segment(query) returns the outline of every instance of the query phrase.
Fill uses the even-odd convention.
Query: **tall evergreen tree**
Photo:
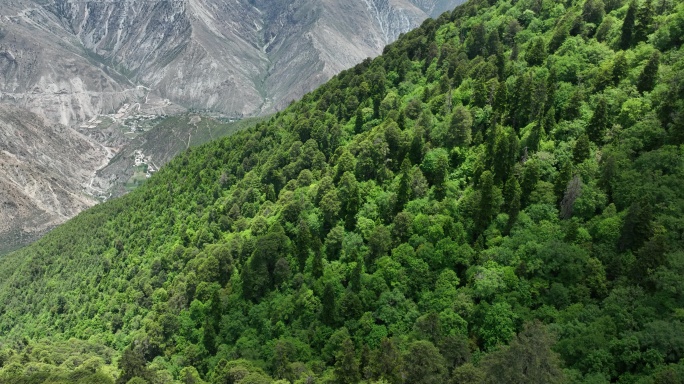
[[[521,196],[522,207],[525,207],[529,204],[531,195],[534,190],[535,189],[540,177],[540,171],[538,162],[535,160],[531,160],[526,163],[523,172],[522,179],[520,184],[522,191],[522,198]]]
[[[526,324],[524,328],[509,345],[502,348],[487,356],[482,363],[487,373],[487,383],[517,384],[528,383],[544,383],[551,384],[564,382],[564,376],[560,366],[560,360],[558,355],[552,348],[554,341],[545,328],[538,320],[534,322]]]
[[[609,115],[608,106],[605,98],[601,97],[598,101],[592,117],[587,128],[587,132],[589,139],[598,145],[601,145],[606,131],[609,127]]]
[[[621,251],[632,250],[636,250],[644,244],[652,234],[652,222],[653,217],[651,204],[643,203],[637,201],[631,205],[624,219],[617,248]]]
[[[314,237],[312,244],[313,254],[314,252],[312,267],[312,274],[315,279],[319,278],[323,276],[324,267],[323,264],[323,257],[322,244],[320,238]]]
[[[348,336],[342,343],[340,348],[335,358],[334,374],[336,383],[341,384],[355,384],[360,382],[361,378],[359,367],[359,361],[356,356],[355,348],[351,339]]]
[[[557,199],[557,203],[560,204],[564,196],[566,188],[572,177],[572,163],[569,161],[565,161],[562,165],[560,170],[554,182],[554,192]]]
[[[546,49],[546,45],[543,38],[539,37],[532,40],[529,44],[525,55],[525,59],[529,66],[538,66],[542,65],[545,61],[548,55]]]
[[[453,135],[453,143],[449,143],[449,144],[461,147],[468,147],[472,140],[472,127],[473,121],[470,112],[462,106],[457,106],[452,115],[450,123],[450,127],[451,135]]]
[[[589,138],[586,134],[582,134],[576,141],[573,150],[573,159],[576,163],[580,163],[589,158],[590,154],[590,143]]]
[[[476,234],[481,234],[488,226],[495,212],[498,207],[494,207],[494,175],[489,171],[485,171],[480,178],[480,196],[477,213],[475,227]]]
[[[613,64],[612,73],[612,77],[614,85],[618,85],[621,80],[627,76],[629,69],[628,63],[625,55],[624,51],[620,51],[616,56]]]
[[[410,173],[411,167],[411,163],[409,159],[405,158],[401,165],[401,175],[398,189],[397,194],[397,198],[395,210],[396,213],[401,212],[403,209],[405,204],[410,200],[411,196],[411,178]]]
[[[637,90],[642,94],[649,91],[653,90],[657,80],[658,76],[658,72],[660,61],[660,54],[658,51],[654,51],[648,61],[646,65],[641,72],[637,81]]]
[[[504,201],[506,205],[507,212],[509,216],[504,232],[508,234],[517,220],[520,211],[522,190],[516,177],[511,176],[506,183],[503,193]]]
[[[653,21],[653,9],[652,0],[645,0],[639,8],[636,13],[636,24],[634,33],[634,37],[635,43],[646,41],[648,36],[651,32]]]
[[[634,39],[634,31],[636,18],[636,14],[638,6],[636,0],[631,0],[625,17],[623,21],[621,32],[620,47],[624,50],[628,49],[632,46]]]
[[[398,348],[393,340],[385,337],[380,343],[379,347],[371,353],[370,362],[368,369],[371,377],[378,380],[382,379],[392,384],[400,384],[404,383],[402,372],[403,361]]]
[[[323,293],[321,299],[322,304],[321,319],[322,322],[327,325],[332,326],[336,323],[337,315],[337,300],[335,289],[332,283],[328,282],[324,286]]]

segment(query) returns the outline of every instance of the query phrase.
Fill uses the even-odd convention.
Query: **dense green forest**
[[[473,0],[401,37],[378,58],[349,69],[267,121],[229,137],[184,152],[133,193],[88,210],[34,244],[0,259],[0,383],[342,383],[684,383],[684,48],[684,3],[672,0],[535,0],[501,1]]]

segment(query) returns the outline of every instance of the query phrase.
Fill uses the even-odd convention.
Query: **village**
[[[145,156],[142,150],[135,150],[135,167],[140,167],[144,170],[146,178],[150,178],[153,173],[157,171],[157,169],[152,162],[151,157]]]
[[[92,129],[105,128],[113,124],[118,123],[124,134],[131,134],[135,135],[142,132],[150,130],[161,118],[166,116],[146,113],[141,113],[141,107],[140,103],[130,104],[125,102],[115,113],[104,115],[99,115],[95,116],[80,126],[81,129]]]

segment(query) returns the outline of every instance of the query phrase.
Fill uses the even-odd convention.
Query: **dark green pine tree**
[[[207,352],[211,355],[215,355],[217,351],[216,344],[216,332],[215,328],[211,322],[209,318],[206,318],[204,323],[203,330],[203,336],[202,341],[205,348]]]
[[[654,51],[648,61],[646,65],[643,69],[637,81],[637,90],[641,93],[652,91],[656,83],[658,76],[658,70],[660,62],[660,54],[658,51]]]
[[[570,161],[566,160],[563,164],[558,174],[555,179],[554,184],[554,192],[557,199],[557,204],[560,204],[564,196],[567,186],[570,181],[572,177],[572,164]]]
[[[649,203],[634,202],[630,207],[624,219],[618,244],[619,251],[633,250],[637,250],[649,239],[652,234],[652,226],[651,222],[653,218],[652,209]]]
[[[116,382],[116,384],[125,384],[134,378],[139,378],[145,380],[151,381],[155,378],[153,372],[147,368],[146,364],[147,364],[143,353],[141,349],[131,345],[125,349],[119,362],[119,368],[121,373]]]
[[[525,58],[529,66],[539,66],[543,65],[548,55],[546,49],[546,45],[543,38],[537,37],[530,42],[528,46],[526,51]]]
[[[312,248],[314,253],[314,256],[312,266],[312,273],[313,277],[317,279],[323,276],[324,267],[323,264],[323,257],[322,244],[320,238],[314,237],[312,244]]]
[[[494,177],[491,171],[485,171],[480,178],[480,196],[477,213],[475,224],[475,232],[478,236],[488,227],[491,220],[498,207],[494,207]]]
[[[612,79],[614,84],[618,85],[621,80],[627,76],[629,69],[628,63],[625,54],[623,50],[616,55],[613,65],[612,72]]]
[[[636,15],[636,24],[634,34],[634,42],[636,43],[646,41],[651,31],[653,23],[653,11],[652,0],[645,0],[641,7],[637,10]]]
[[[352,341],[348,336],[342,343],[340,349],[336,355],[334,370],[335,382],[339,384],[355,384],[360,382],[361,378],[359,366],[359,361],[356,356],[355,349]]]
[[[582,101],[584,97],[582,91],[578,87],[572,94],[563,111],[563,116],[562,116],[564,120],[574,120],[580,118],[580,110],[582,105]]]
[[[504,131],[499,137],[494,150],[493,166],[494,174],[494,180],[495,184],[500,185],[508,178],[516,163],[519,149],[519,140],[517,134],[509,128]]]
[[[551,106],[546,112],[544,116],[543,125],[543,130],[548,133],[548,132],[552,132],[556,126],[556,112],[555,107]]]
[[[473,26],[467,39],[466,40],[467,53],[469,58],[472,59],[479,55],[483,55],[486,48],[486,32],[485,28],[483,24],[477,24]]]
[[[409,150],[409,158],[412,164],[420,164],[423,159],[423,131],[420,127],[416,128],[414,127],[413,135]]]
[[[371,353],[368,370],[371,377],[378,380],[382,379],[392,384],[401,384],[405,382],[402,376],[402,358],[400,352],[395,343],[392,339],[384,338],[381,342],[379,347]]]
[[[361,291],[362,286],[361,282],[361,278],[363,267],[363,262],[361,257],[357,255],[356,259],[356,263],[353,270],[352,269],[352,274],[350,279],[349,286],[352,292],[357,293]]]
[[[296,254],[297,256],[299,271],[304,271],[305,266],[309,256],[309,251],[312,237],[308,223],[304,220],[300,220],[297,229],[297,235],[295,241]]]
[[[590,154],[590,143],[588,135],[582,134],[576,141],[573,150],[573,158],[574,162],[578,164],[589,158]]]
[[[609,127],[609,123],[608,106],[605,98],[601,97],[598,101],[592,117],[587,128],[587,132],[589,139],[598,145],[601,145],[606,131]]]
[[[363,132],[364,118],[363,113],[361,108],[358,108],[356,112],[355,123],[355,133],[359,134],[359,133]]]
[[[526,207],[530,202],[530,197],[532,193],[535,189],[540,177],[540,170],[538,162],[534,160],[526,162],[523,172],[521,183],[522,194],[521,199],[521,207]]]
[[[492,107],[494,112],[502,116],[504,115],[507,109],[508,95],[508,90],[507,85],[505,81],[500,81],[495,94]]]
[[[629,5],[629,7],[623,22],[621,33],[620,46],[623,50],[629,49],[632,45],[634,40],[634,31],[636,18],[636,14],[638,6],[636,0],[632,0]]]
[[[410,178],[411,163],[409,159],[405,158],[401,165],[401,176],[399,185],[397,193],[397,197],[395,209],[395,213],[401,212],[403,209],[405,204],[410,201],[411,195],[411,176]]]
[[[450,131],[452,132],[454,139],[453,145],[461,147],[467,147],[471,144],[472,138],[472,127],[473,121],[470,113],[464,106],[457,106],[451,118],[450,125]]]
[[[528,137],[527,144],[528,150],[538,152],[540,143],[544,134],[541,122],[536,122],[533,126]]]
[[[337,310],[336,299],[336,295],[335,290],[331,282],[325,283],[323,294],[321,299],[322,303],[321,320],[325,325],[334,326],[336,322],[336,314]]]
[[[503,195],[506,206],[506,209],[509,216],[504,232],[508,234],[516,221],[521,207],[521,198],[522,192],[517,177],[511,176],[506,183],[504,188]]]

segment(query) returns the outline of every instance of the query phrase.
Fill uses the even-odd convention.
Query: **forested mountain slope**
[[[478,1],[470,2],[402,37],[378,58],[348,70],[267,121],[227,138],[184,152],[133,193],[88,210],[33,245],[0,259],[0,382],[105,382],[262,383],[279,382],[488,383],[675,383],[684,380],[684,206],[684,32],[684,5],[673,1]]]

